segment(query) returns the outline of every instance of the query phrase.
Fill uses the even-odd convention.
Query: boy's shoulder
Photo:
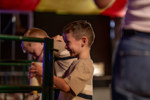
[[[82,59],[75,60],[72,64],[74,66],[79,66],[80,67],[81,65],[82,68],[86,67],[84,68],[93,67],[93,63],[92,59],[86,58]]]
[[[76,76],[77,74],[77,76],[81,74],[82,74],[82,75],[86,73],[87,75],[87,73],[92,74],[93,74],[94,70],[93,61],[90,59],[80,59],[73,61],[73,62],[67,71],[67,72],[66,76],[70,75],[74,76],[75,75]]]
[[[81,63],[93,63],[92,59],[88,58],[81,58],[83,59],[79,59],[77,60]]]

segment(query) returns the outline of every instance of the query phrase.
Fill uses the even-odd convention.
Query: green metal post
[[[18,92],[22,91],[24,93],[28,92],[32,90],[38,90],[38,91],[42,90],[42,100],[54,100],[53,82],[53,63],[54,59],[52,58],[54,57],[53,52],[53,40],[48,38],[43,39],[39,38],[25,37],[20,36],[16,36],[4,35],[0,34],[0,39],[7,40],[24,41],[41,42],[45,42],[44,45],[44,59],[43,66],[44,64],[43,69],[43,88],[39,87],[28,86],[26,87],[24,86],[20,87],[16,87],[12,86],[14,87],[7,86],[9,87],[1,86],[0,84],[0,92],[3,93]],[[19,66],[20,64],[13,63],[9,63],[9,64],[13,64],[14,65]],[[5,65],[5,63],[1,63],[1,65]],[[22,63],[21,64],[22,66]]]
[[[23,86],[10,86],[4,85],[0,85],[0,93],[20,93],[20,92],[24,93],[28,93],[34,90],[38,90],[36,91],[40,92],[44,89],[42,87],[38,86],[25,86],[27,85]]]
[[[24,86],[26,83],[26,66],[23,66],[23,75],[22,80],[23,78],[22,83]],[[23,92],[22,94],[23,98],[23,100],[25,100],[25,96]]]
[[[5,35],[0,34],[0,39],[5,40],[9,40],[22,41],[27,41],[40,42],[44,42],[44,39],[39,38],[27,37],[19,36]]]
[[[42,100],[54,100],[54,96],[53,85],[53,40],[48,38],[45,38],[44,51],[44,58],[43,62],[44,60],[43,73],[43,89],[42,96]]]
[[[22,83],[24,85],[26,85],[26,66],[24,64],[23,69]]]

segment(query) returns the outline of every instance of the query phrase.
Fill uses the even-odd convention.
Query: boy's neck
[[[79,55],[78,59],[89,58],[90,59],[91,58],[90,55],[90,48],[87,48],[83,50],[82,51]]]

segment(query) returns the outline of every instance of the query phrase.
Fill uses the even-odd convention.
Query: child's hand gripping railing
[[[15,93],[19,92],[26,93],[30,92],[34,90],[37,90],[38,92],[42,92],[42,100],[54,100],[53,82],[53,55],[54,57],[53,52],[53,39],[46,38],[44,39],[38,38],[26,37],[18,36],[2,35],[0,33],[0,39],[4,40],[8,40],[23,41],[40,42],[44,42],[44,52],[43,69],[43,83],[42,87],[38,86],[1,86],[0,84],[0,93]],[[14,66],[16,64],[15,62]]]

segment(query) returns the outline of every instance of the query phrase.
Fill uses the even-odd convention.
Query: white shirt
[[[150,34],[150,0],[128,0],[128,4],[127,7],[128,5],[127,9],[128,7],[126,14],[124,18],[123,24],[123,28],[126,29],[133,29],[139,31],[145,32],[149,32]]]

